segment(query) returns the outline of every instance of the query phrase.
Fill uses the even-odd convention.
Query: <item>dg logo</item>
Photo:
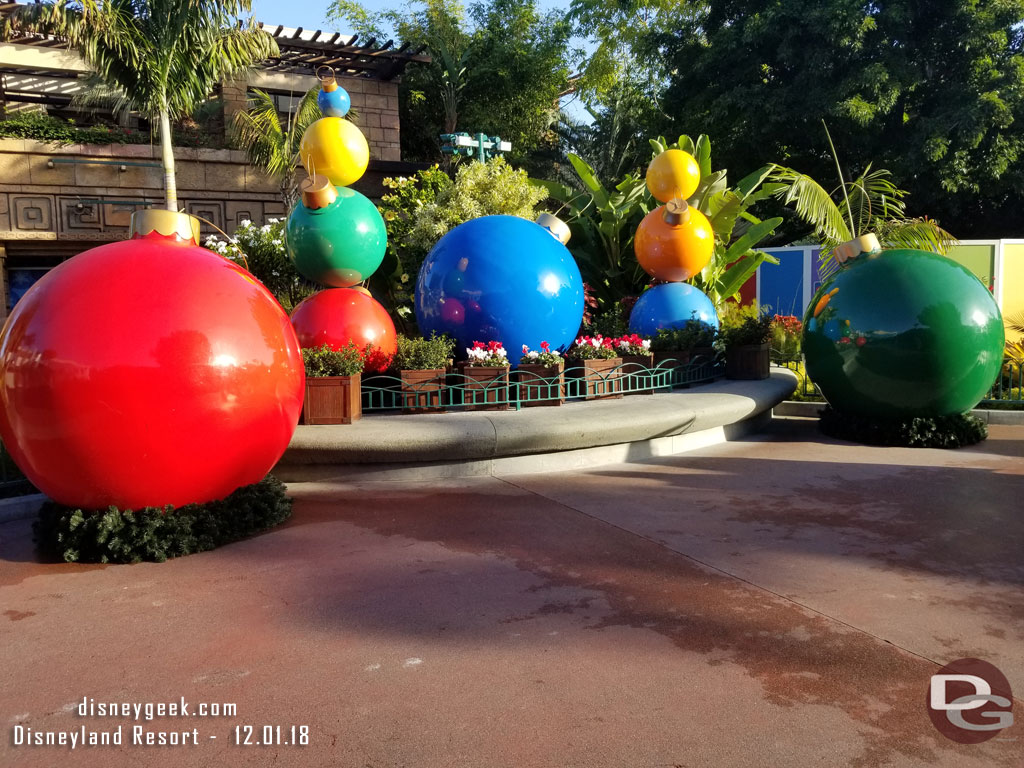
[[[1013,699],[1009,682],[1000,670],[990,663],[974,658],[958,659],[947,665],[931,678],[927,700],[928,713],[936,729],[946,737],[961,744],[977,744],[989,740],[1013,724]]]

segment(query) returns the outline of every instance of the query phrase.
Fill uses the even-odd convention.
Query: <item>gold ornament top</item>
[[[848,241],[838,246],[834,252],[836,260],[841,264],[862,254],[868,254],[881,251],[881,247],[877,237],[874,233],[869,233]]]
[[[688,222],[690,218],[690,212],[688,203],[683,198],[673,198],[664,205],[663,216],[664,221],[671,226],[680,226]]]
[[[536,223],[546,230],[560,242],[564,245],[569,241],[571,234],[569,226],[558,217],[546,212],[542,212],[537,216]]]
[[[306,208],[314,210],[327,207],[337,199],[338,195],[337,189],[325,175],[315,174],[301,181],[299,186],[302,202]]]
[[[200,223],[198,219],[188,214],[160,209],[149,209],[134,212],[131,217],[130,238],[141,237],[154,232],[166,237],[174,236],[184,241],[190,241],[197,246],[200,241]]]

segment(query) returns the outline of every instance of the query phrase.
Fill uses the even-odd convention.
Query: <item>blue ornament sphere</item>
[[[537,350],[544,340],[554,349],[565,351],[574,342],[583,316],[584,294],[581,274],[568,249],[538,224],[516,216],[496,215],[470,220],[449,231],[430,251],[422,265],[416,284],[415,309],[419,327],[424,336],[446,333],[457,340],[456,353],[460,355],[475,341],[501,341],[512,365],[518,364],[523,344]]]
[[[343,88],[339,86],[331,91],[320,90],[317,99],[318,106],[325,117],[345,117],[349,111],[351,106],[350,94]]]
[[[673,282],[654,286],[643,293],[635,304],[630,316],[630,331],[644,336],[654,336],[658,330],[664,328],[669,329],[682,328],[693,317],[718,329],[719,322],[713,303],[707,295],[687,283]]]

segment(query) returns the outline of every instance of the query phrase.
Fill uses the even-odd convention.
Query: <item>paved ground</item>
[[[299,487],[294,521],[269,534],[210,553],[158,565],[108,567],[36,564],[25,521],[0,526],[0,715],[6,725],[0,760],[3,766],[259,766],[601,768],[776,766],[1024,766],[1024,558],[1024,427],[994,427],[988,443],[959,452],[864,449],[821,438],[806,421],[777,422],[768,435],[665,460],[557,475],[462,479],[437,485],[390,483]],[[1016,686],[1018,724],[984,745],[958,746],[935,733],[924,709],[929,676],[950,660],[970,654],[996,663]],[[139,703],[179,700],[237,703],[237,717],[141,720],[145,731],[199,730],[198,747],[11,747],[15,724],[45,730],[124,727],[128,743],[135,720],[77,716],[74,706],[84,698]],[[235,728],[256,725],[252,740],[262,740],[262,725],[308,725],[310,745],[234,746]]]

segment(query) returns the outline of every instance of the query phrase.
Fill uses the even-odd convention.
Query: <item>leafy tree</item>
[[[555,140],[549,128],[557,116],[558,97],[570,88],[569,43],[572,27],[559,12],[539,13],[535,0],[490,0],[473,5],[468,13],[459,0],[417,0],[375,15],[353,0],[333,0],[328,16],[352,26],[360,34],[379,37],[384,29],[392,29],[401,42],[427,46],[433,62],[428,65],[411,65],[399,85],[403,156],[409,159],[434,160],[440,158],[440,134],[458,131],[483,132],[513,142],[513,158],[519,159]]]
[[[251,0],[59,0],[55,3],[21,5],[11,14],[11,24],[62,37],[122,100],[121,108],[137,111],[159,125],[167,210],[178,210],[170,121],[190,114],[200,102],[207,98],[219,82],[278,52],[274,38],[249,23],[241,22],[236,16],[251,9]]]
[[[297,199],[296,171],[299,163],[299,148],[304,131],[322,115],[317,102],[319,90],[319,85],[309,90],[300,101],[294,113],[282,124],[275,102],[269,94],[261,90],[254,90],[250,98],[249,109],[236,113],[234,120],[234,129],[237,141],[247,153],[250,162],[278,181],[286,210],[290,210]]]
[[[913,216],[933,215],[958,234],[1006,235],[1014,227],[1011,216],[1024,189],[1024,175],[1019,168],[1024,148],[1024,0],[892,0],[881,3],[858,0],[706,0],[700,12],[672,33],[651,33],[647,42],[665,54],[670,76],[664,107],[680,130],[704,130],[715,137],[720,157],[736,170],[758,167],[766,157],[778,157],[816,177],[830,171],[830,155],[816,123],[825,117],[854,166],[865,167],[872,162],[890,169],[908,190],[908,210]]]

